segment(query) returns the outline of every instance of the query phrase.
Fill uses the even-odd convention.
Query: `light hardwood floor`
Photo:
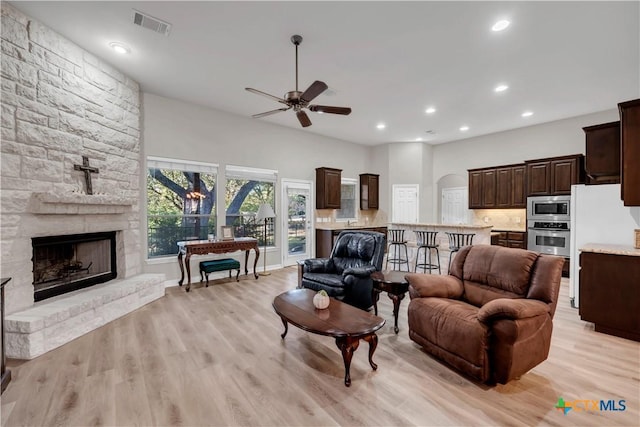
[[[352,386],[348,389],[343,382],[343,362],[333,339],[311,334],[291,326],[285,340],[281,340],[282,324],[270,305],[275,295],[295,287],[297,271],[292,266],[256,280],[244,277],[239,283],[219,279],[207,288],[196,285],[188,295],[182,288],[167,288],[167,296],[30,362],[10,361],[13,378],[1,399],[2,426],[122,426],[237,425],[294,426],[507,425],[640,425],[639,343],[593,332],[593,325],[580,321],[576,310],[569,307],[567,282],[563,282],[549,359],[515,382],[491,387],[477,384],[430,357],[408,338],[406,310],[409,298],[401,303],[400,334],[393,334],[392,302],[382,294],[378,311],[388,322],[379,332],[379,344],[373,359],[380,368],[373,372],[367,361],[367,344],[355,352],[351,368]],[[566,400],[627,400],[625,412],[571,411],[566,415],[553,407],[561,396]]]

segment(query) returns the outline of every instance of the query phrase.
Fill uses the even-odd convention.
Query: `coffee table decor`
[[[313,303],[316,309],[325,309],[329,306],[330,300],[329,296],[325,290],[320,290],[314,295],[313,299]]]
[[[295,289],[280,294],[273,300],[273,308],[280,317],[284,326],[284,331],[281,335],[282,340],[287,335],[289,323],[307,332],[333,337],[342,354],[345,370],[345,377],[344,382],[347,387],[351,385],[350,366],[353,354],[358,349],[360,339],[369,342],[369,363],[373,370],[377,370],[377,365],[373,362],[372,358],[378,343],[378,338],[375,332],[385,324],[385,320],[377,316],[332,298],[330,298],[329,306],[322,310],[315,308],[313,301],[316,292],[309,289]]]

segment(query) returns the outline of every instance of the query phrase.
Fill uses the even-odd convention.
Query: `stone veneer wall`
[[[1,275],[14,277],[6,288],[6,310],[8,314],[33,306],[32,263],[31,237],[117,230],[118,262],[118,278],[126,278],[141,273],[139,204],[140,192],[140,85],[116,69],[3,1],[1,7],[1,91],[1,132],[0,207]],[[85,194],[84,173],[73,170],[73,165],[82,163],[82,155],[88,156],[91,165],[100,168],[99,174],[93,174],[94,197]]]

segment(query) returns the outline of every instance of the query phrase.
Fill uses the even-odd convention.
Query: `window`
[[[341,209],[337,210],[336,215],[337,220],[356,220],[356,195],[357,181],[352,179],[342,179],[341,184],[341,201],[340,203]]]
[[[217,165],[149,157],[147,161],[148,172],[147,177],[147,242],[148,258],[158,257],[177,254],[177,241],[207,239],[207,234],[215,234],[216,226],[215,189]]]
[[[275,186],[277,178],[277,171],[227,165],[225,169],[226,179],[225,201],[226,211],[226,226],[233,226],[235,237],[252,237],[258,239],[259,246],[265,246],[265,232],[264,221],[256,221],[256,214],[261,204],[268,203],[275,211]],[[266,246],[275,246],[275,218],[267,219]]]

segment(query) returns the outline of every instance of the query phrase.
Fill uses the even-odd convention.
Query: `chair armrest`
[[[410,273],[404,276],[409,284],[409,291],[411,299],[425,297],[434,297],[458,299],[462,296],[464,287],[461,280],[454,276],[450,275],[436,275],[416,273]]]
[[[316,258],[314,259],[308,259],[304,260],[304,267],[303,272],[319,273],[328,272],[331,268],[331,260],[328,258]]]
[[[510,319],[514,320],[534,317],[550,313],[550,309],[549,305],[539,300],[525,299],[520,299],[500,298],[491,301],[482,306],[478,312],[478,320],[486,324],[498,319]]]
[[[376,271],[375,266],[369,265],[371,266],[354,267],[346,268],[343,272],[342,276],[344,277],[348,275],[353,275],[365,278],[369,277],[372,273]]]

